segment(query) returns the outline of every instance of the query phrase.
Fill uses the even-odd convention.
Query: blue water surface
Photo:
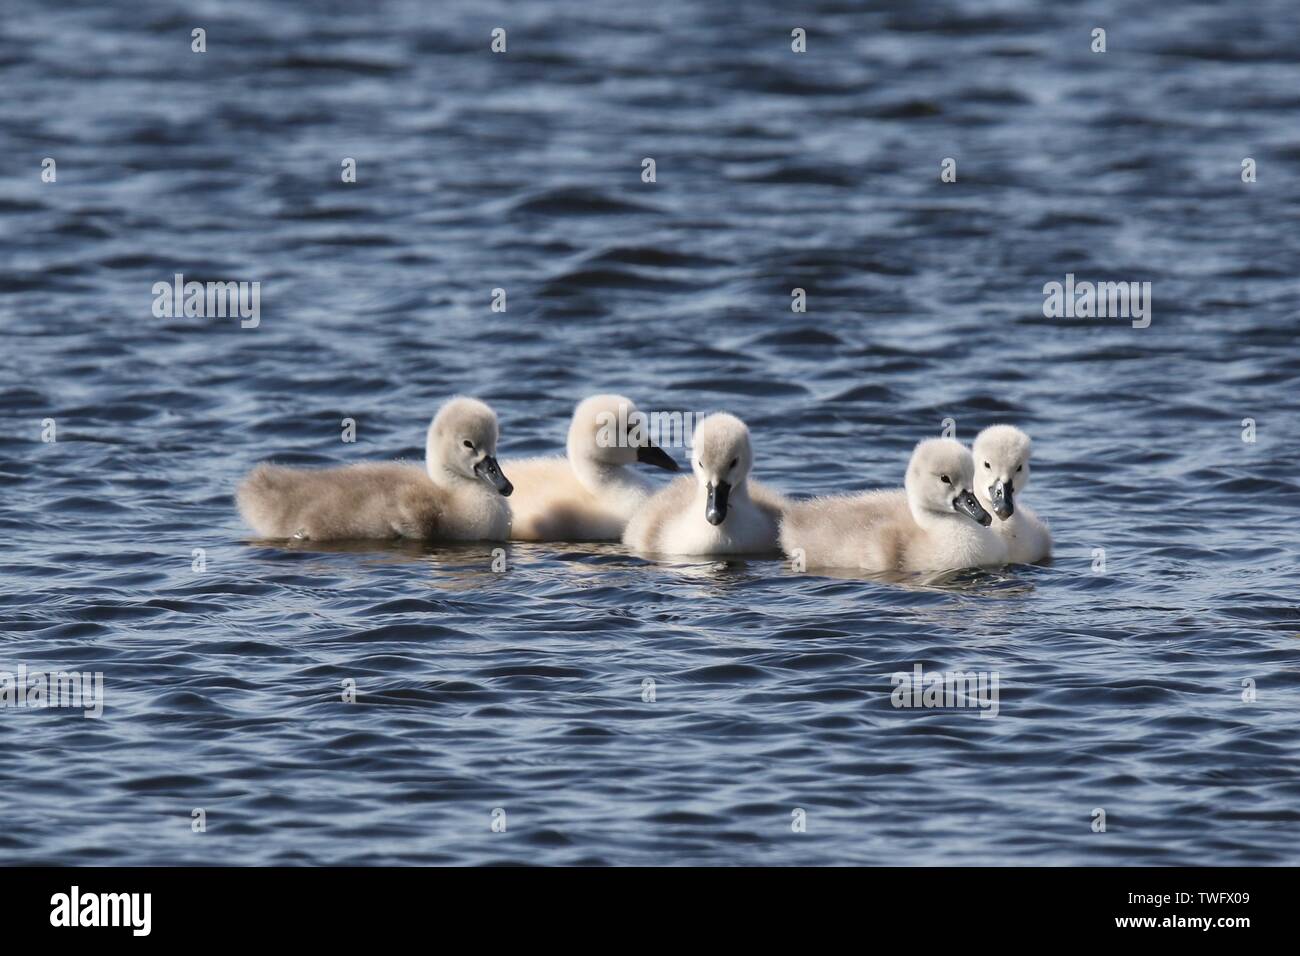
[[[1300,294],[1300,8],[1289,0],[1190,3],[549,1],[545,2],[194,3],[6,3],[0,21],[0,531],[0,669],[101,671],[106,695],[100,720],[71,709],[0,707],[0,862],[101,864],[1294,864],[1300,862],[1300,628],[1297,298]],[[652,564],[615,545],[511,545],[496,572],[491,547],[277,547],[251,540],[232,504],[235,482],[258,460],[314,465],[420,456],[427,419],[454,392],[484,397],[502,416],[502,458],[560,450],[574,402],[613,389],[651,409],[737,412],[753,429],[759,477],[793,496],[900,484],[911,445],[951,424],[964,441],[998,420],[1021,424],[1036,441],[1028,502],[1054,527],[1054,562],[904,582],[797,573],[780,560]],[[922,669],[997,671],[999,712],[893,708],[891,674]],[[1064,278],[1152,282],[1152,320],[1044,317],[1042,288]],[[153,283],[187,279],[261,282],[260,319],[155,317]],[[807,30],[807,53],[791,52],[792,29]]]

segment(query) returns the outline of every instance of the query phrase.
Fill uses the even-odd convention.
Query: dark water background
[[[1300,8],[1291,0],[1238,4],[827,3],[258,3],[183,6],[154,2],[4,3],[0,28],[0,500],[0,665],[103,671],[104,719],[58,710],[0,709],[0,861],[112,863],[1297,863],[1300,828],[1300,630],[1297,294],[1300,290]],[[259,459],[318,465],[419,455],[427,419],[449,393],[479,394],[501,413],[504,456],[559,450],[573,402],[594,390],[623,390],[649,409],[738,412],[754,430],[760,476],[793,495],[898,484],[911,445],[953,417],[964,441],[995,420],[1021,423],[1037,442],[1029,501],[1055,528],[1055,563],[964,575],[934,588],[795,574],[777,560],[662,567],[607,546],[511,546],[507,573],[491,572],[489,548],[288,550],[251,545],[231,502],[235,481]],[[915,665],[1000,672],[1001,715],[894,710],[888,675]],[[1041,287],[1069,272],[1090,280],[1152,281],[1155,314],[1145,331],[1120,320],[1044,319]],[[150,287],[175,274],[263,283],[260,328],[220,319],[154,319]],[[508,54],[487,51],[495,26],[508,28]],[[809,30],[807,55],[789,52],[794,26]],[[958,159],[958,183],[938,182],[943,157]],[[339,182],[342,157],[358,159],[357,184]],[[1107,28],[1109,53],[1089,52],[1093,27]],[[492,288],[508,289],[508,313],[488,311]],[[192,27],[207,28],[209,53],[190,52]],[[808,289],[809,313],[790,313],[794,286]],[[341,418],[357,419],[358,443],[340,442]],[[44,156],[57,159],[58,183],[39,182]],[[343,679],[358,681],[360,702],[339,702]],[[1241,183],[1242,158],[1258,161],[1259,182]],[[645,156],[657,159],[657,184],[639,181]],[[58,442],[40,442],[42,419],[56,419]],[[807,833],[791,833],[792,809],[807,810]],[[508,832],[489,832],[496,807],[507,810]]]

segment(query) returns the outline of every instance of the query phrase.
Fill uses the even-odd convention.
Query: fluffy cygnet
[[[427,432],[425,468],[409,463],[366,463],[328,469],[302,469],[262,464],[254,469],[237,490],[238,506],[244,519],[262,538],[324,540],[409,538],[441,541],[506,540],[511,518],[505,498],[513,489],[495,460],[498,431],[497,417],[490,407],[477,399],[457,397],[442,405]]]
[[[723,555],[771,552],[777,550],[779,521],[786,503],[782,497],[749,479],[753,454],[748,429],[742,421],[729,414],[712,414],[698,423],[692,442],[692,468],[695,476],[680,478],[653,496],[628,524],[623,540],[630,547],[644,554]]]
[[[507,461],[504,465],[514,480],[515,493],[510,502],[512,516],[511,539],[529,541],[588,541],[619,540],[630,518],[654,491],[651,483],[632,469],[639,462],[678,472],[679,466],[673,458],[649,441],[641,415],[630,400],[620,395],[604,394],[587,398],[576,407],[568,433],[567,458],[551,457]]]
[[[803,557],[806,567],[856,568],[874,572],[902,571],[906,572],[939,571],[1005,563],[1006,549],[998,535],[988,527],[992,520],[973,494],[973,461],[969,450],[953,439],[939,438],[920,441],[911,456],[903,490],[872,491],[856,495],[826,497],[790,504],[782,524],[781,546],[789,558]]]
[[[983,505],[999,519],[992,525],[1007,547],[1009,561],[1013,563],[1031,563],[1043,560],[1051,555],[1052,539],[1048,527],[1035,513],[1016,498],[1027,486],[1030,475],[1031,439],[1023,431],[1011,425],[995,425],[985,429],[977,436],[972,449],[975,466],[975,493]]]

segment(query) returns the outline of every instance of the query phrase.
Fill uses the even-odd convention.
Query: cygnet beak
[[[677,461],[660,448],[650,444],[637,448],[637,462],[648,464],[670,471],[679,471],[680,467]]]
[[[491,455],[485,455],[474,467],[474,471],[477,476],[493,485],[502,496],[510,496],[513,490],[513,485],[503,474],[495,457]]]
[[[981,525],[987,527],[991,525],[993,519],[986,510],[982,507],[974,494],[966,489],[952,500],[954,510],[967,515]]]
[[[989,497],[995,514],[1001,520],[1005,520],[1013,514],[1014,510],[1013,496],[1014,486],[1012,481],[1003,482],[1002,480],[997,480],[989,487]]]
[[[709,483],[706,487],[708,493],[705,516],[707,521],[714,526],[720,525],[726,518],[728,498],[731,488],[730,484],[724,481],[719,481],[715,484]]]

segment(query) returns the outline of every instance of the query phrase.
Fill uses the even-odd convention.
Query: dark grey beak
[[[952,505],[955,510],[968,516],[986,528],[992,524],[992,518],[986,510],[982,507],[973,493],[969,491],[964,491],[952,500]]]
[[[720,481],[715,485],[710,483],[706,486],[708,494],[706,509],[706,518],[710,524],[716,526],[721,524],[726,517],[728,498],[731,487],[726,481]]]
[[[1012,481],[1004,482],[998,479],[989,488],[990,501],[993,507],[993,511],[1000,520],[1005,520],[1013,514],[1014,510],[1013,496],[1014,488]]]
[[[510,496],[513,490],[513,485],[503,474],[495,457],[487,455],[474,466],[474,471],[477,476],[493,485],[502,496]]]
[[[676,461],[659,447],[652,445],[646,445],[637,449],[637,461],[671,471],[680,471],[680,466]]]

